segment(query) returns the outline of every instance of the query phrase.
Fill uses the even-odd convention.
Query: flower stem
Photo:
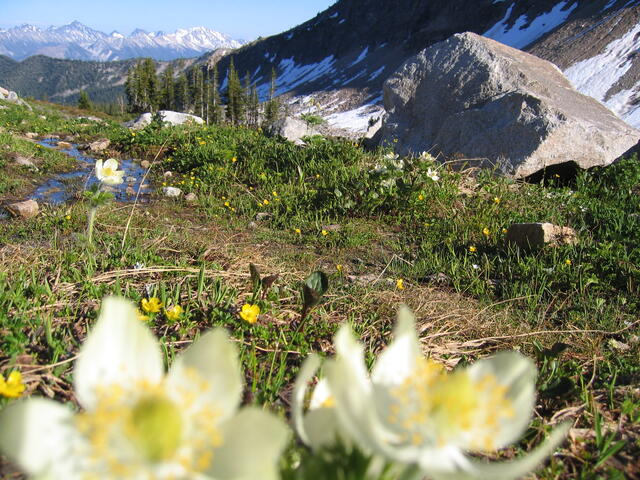
[[[97,207],[92,207],[89,211],[88,218],[87,235],[88,243],[91,244],[92,242],[94,224],[97,211]]]

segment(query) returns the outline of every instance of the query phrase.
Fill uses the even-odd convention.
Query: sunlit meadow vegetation
[[[72,364],[104,296],[116,293],[138,303],[141,317],[160,339],[167,364],[211,326],[224,326],[238,347],[245,377],[244,404],[263,405],[284,418],[290,415],[292,386],[299,367],[310,352],[333,355],[333,337],[341,324],[348,321],[364,346],[369,364],[389,341],[397,307],[405,302],[415,313],[424,353],[448,367],[467,365],[498,350],[516,349],[535,360],[538,368],[536,411],[532,425],[520,443],[488,457],[506,459],[527,452],[563,419],[574,422],[568,440],[537,474],[540,478],[635,478],[640,474],[636,461],[640,452],[639,327],[640,259],[640,165],[634,157],[569,178],[549,177],[539,184],[517,182],[485,170],[448,167],[428,156],[398,158],[385,149],[368,153],[354,141],[310,138],[304,148],[251,129],[232,127],[163,127],[155,123],[135,133],[110,120],[100,124],[43,106],[33,112],[10,106],[0,111],[0,196],[4,202],[24,197],[35,180],[70,167],[61,153],[41,148],[22,136],[27,132],[72,136],[76,143],[106,137],[113,143],[106,155],[150,160],[149,174],[156,192],[150,203],[104,205],[96,215],[92,245],[86,242],[87,202],[45,207],[38,218],[0,222],[0,375],[20,370],[26,386],[25,396],[45,396],[74,404]],[[349,468],[367,469],[367,460],[356,453],[343,455],[345,465],[325,462],[293,441],[281,464],[284,478],[341,478]],[[579,243],[524,251],[506,243],[505,232],[513,222],[544,222],[575,228]],[[313,295],[302,286],[313,271],[325,272],[328,287],[305,308]],[[33,157],[40,170],[37,174],[10,164],[10,151]],[[174,186],[197,195],[196,203],[162,197],[162,186]]]

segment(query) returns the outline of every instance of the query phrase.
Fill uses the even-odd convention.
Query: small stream
[[[78,149],[75,143],[70,149],[59,149],[77,160],[77,167],[74,171],[53,176],[37,187],[30,197],[40,203],[59,204],[76,199],[81,198],[82,192],[98,181],[94,173],[96,159],[87,155]],[[103,190],[112,192],[118,202],[133,202],[145,172],[145,169],[131,159],[118,159],[119,169],[125,171],[125,180],[122,184],[114,186],[104,186]],[[148,182],[142,187],[138,201],[148,201],[152,189]],[[57,148],[58,139],[46,138],[37,142],[44,147],[51,148]]]

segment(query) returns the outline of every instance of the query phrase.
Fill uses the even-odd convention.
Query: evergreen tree
[[[210,93],[208,98],[209,102],[208,113],[208,123],[218,124],[222,122],[223,109],[218,88],[219,81],[217,65],[214,65],[212,71],[209,87]]]
[[[174,78],[174,70],[172,64],[168,64],[162,75],[160,91],[160,109],[175,110],[176,106],[176,99]]]
[[[205,105],[204,98],[204,78],[202,69],[200,67],[196,67],[192,74],[191,95],[192,100],[193,98],[194,113],[200,117],[204,117],[204,109]]]
[[[79,95],[78,104],[79,105],[77,105],[79,109],[87,110],[91,110],[92,106],[88,95],[86,91],[82,90]]]
[[[233,124],[238,124],[244,119],[244,112],[243,89],[238,76],[234,63],[233,58],[231,58],[227,77],[227,117]]]
[[[158,103],[158,81],[157,81],[155,64],[151,58],[145,58],[142,62],[140,68],[139,78],[142,97],[141,102],[143,110],[153,112],[157,109]]]
[[[250,93],[248,99],[248,120],[249,124],[253,126],[257,126],[259,122],[260,112],[260,103],[256,85],[251,86]]]
[[[265,111],[265,121],[268,125],[274,122],[278,119],[280,112],[280,105],[279,100],[275,97],[276,91],[276,80],[277,76],[274,68],[272,68],[270,90],[269,94],[269,98],[266,104]]]
[[[176,103],[179,110],[186,113],[190,111],[191,105],[190,106],[189,91],[187,76],[183,73],[179,76],[176,88]]]

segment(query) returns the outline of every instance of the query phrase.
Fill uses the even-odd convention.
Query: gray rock
[[[110,140],[106,139],[100,139],[89,144],[89,150],[90,150],[94,152],[100,152],[105,150],[109,147],[110,143]]]
[[[163,122],[172,125],[179,125],[191,123],[194,124],[203,124],[204,120],[197,116],[185,113],[177,112],[166,110],[160,110],[159,113],[162,118]],[[144,113],[128,126],[133,129],[141,129],[150,124],[153,118],[153,113]]]
[[[265,221],[271,219],[273,215],[271,213],[267,212],[260,212],[256,214],[256,221],[260,222],[261,221]]]
[[[322,229],[330,232],[338,232],[342,230],[342,225],[338,224],[331,224],[329,225],[324,225],[323,224]]]
[[[130,196],[134,196],[136,193],[135,189],[133,187],[129,186],[125,189],[125,193]]]
[[[148,160],[144,160],[140,162],[140,166],[145,169],[147,169],[151,166],[151,162],[148,161]]]
[[[56,145],[60,148],[63,149],[68,149],[72,148],[72,144],[68,142],[64,141],[58,141]]]
[[[23,135],[28,138],[30,139],[34,139],[38,138],[38,134],[33,132],[27,132]]]
[[[385,121],[382,128],[381,143],[394,145],[397,138],[397,153],[406,154],[427,151],[441,152],[447,157],[482,159],[481,165],[497,165],[506,173],[521,179],[552,165],[573,161],[582,168],[608,165],[630,148],[640,139],[640,132],[632,128],[595,100],[577,92],[556,66],[549,62],[472,33],[455,35],[424,50],[404,63],[384,84]]]
[[[18,154],[10,155],[13,161],[13,164],[17,166],[21,166],[26,167],[32,170],[37,172],[38,170],[37,166],[34,164],[32,160],[26,157],[24,157]]]
[[[2,87],[0,87],[0,96],[5,97],[5,98],[8,97],[10,91]]]
[[[176,198],[181,196],[182,194],[182,190],[176,187],[163,187],[162,190],[164,196],[172,198]]]
[[[381,116],[376,118],[374,122],[370,124],[362,141],[363,147],[370,149],[374,148],[379,145],[382,133],[381,129],[383,122],[383,117]]]
[[[5,96],[4,100],[5,100],[14,104],[23,106],[32,111],[32,107],[26,102],[18,96],[16,92],[10,91],[9,90],[8,95]]]
[[[534,248],[539,248],[545,245],[556,246],[562,244],[573,244],[577,243],[577,235],[574,229],[567,227],[558,226],[550,223],[519,223],[517,224],[512,224],[508,229],[506,236],[507,242],[512,243],[523,249]]]
[[[37,215],[39,211],[39,207],[38,203],[34,200],[26,200],[28,201],[18,202],[11,204],[6,207],[9,212],[16,217],[26,219],[33,217]]]
[[[198,199],[196,194],[192,192],[185,196],[185,200],[186,202],[191,204],[196,203]]]
[[[265,134],[272,136],[280,136],[292,142],[305,144],[300,140],[306,136],[318,135],[318,132],[309,126],[305,121],[298,118],[290,117],[286,117],[276,121],[265,130]]]

